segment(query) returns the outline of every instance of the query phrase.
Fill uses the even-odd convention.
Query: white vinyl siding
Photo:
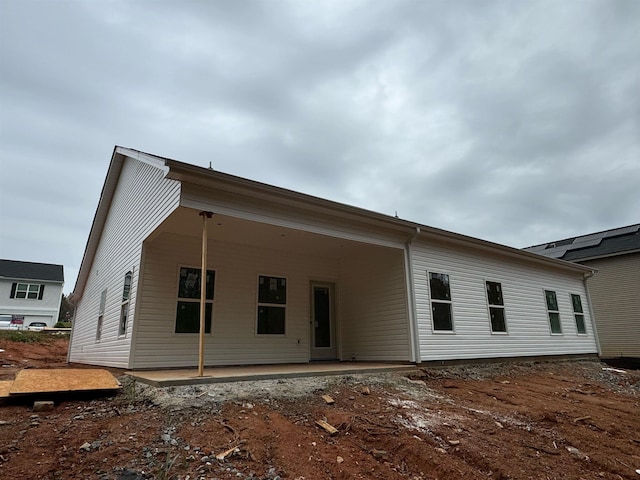
[[[350,256],[341,262],[341,275],[338,287],[338,307],[342,336],[342,360],[351,360],[353,356],[359,361],[410,361],[410,349],[409,324],[407,308],[405,272],[403,250],[367,247],[363,247],[360,254]]]
[[[216,271],[215,290],[215,309],[211,335],[205,336],[205,365],[220,365],[279,363],[300,363],[309,361],[310,280],[315,278],[333,280],[338,277],[339,268],[337,259],[301,255],[289,252],[210,240],[208,248],[208,268]],[[137,341],[132,360],[132,368],[184,367],[198,365],[198,335],[174,334],[175,316],[175,293],[177,289],[177,270],[180,265],[195,265],[202,255],[199,238],[170,234],[163,234],[153,241],[145,243],[144,288],[141,293],[137,323]],[[287,279],[286,335],[256,335],[256,320],[257,277],[265,273]],[[199,221],[196,214],[193,221]]]
[[[432,242],[423,238],[412,245],[413,270],[421,361],[501,357],[596,353],[596,347],[586,303],[586,297],[581,275],[548,269],[525,262],[473,249]],[[455,320],[455,335],[432,334],[431,313],[427,276],[428,272],[445,272],[449,275]],[[492,335],[488,316],[485,279],[500,279],[505,309],[508,314],[509,333],[505,335]],[[551,336],[543,292],[544,288],[557,291],[563,331],[565,335]],[[578,293],[582,295],[587,335],[577,336],[569,292]]]
[[[606,258],[581,262],[598,270],[594,277],[588,279],[588,285],[597,326],[602,358],[608,358],[627,357],[640,358],[640,253],[632,253]],[[586,313],[588,309],[585,297],[582,296],[583,309]],[[585,322],[588,323],[585,312]]]
[[[77,306],[68,360],[74,362],[128,368],[131,334],[119,335],[124,274],[131,270],[132,276],[128,313],[127,330],[131,332],[134,322],[142,242],[179,204],[179,182],[165,179],[161,168],[126,157],[123,166],[84,292]],[[95,343],[101,291],[108,289],[100,342]]]

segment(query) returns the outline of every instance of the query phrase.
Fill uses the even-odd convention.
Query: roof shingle
[[[51,281],[56,282],[64,282],[63,265],[28,262],[0,259],[0,277],[15,279]]]

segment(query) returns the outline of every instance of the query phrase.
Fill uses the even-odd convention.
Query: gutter
[[[408,298],[409,327],[411,354],[411,360],[417,364],[421,363],[417,315],[417,308],[415,292],[415,287],[413,275],[413,262],[411,252],[411,245],[421,233],[420,227],[416,226],[413,234],[405,243],[404,255],[405,259],[406,283]]]
[[[595,270],[591,270],[591,272],[588,272],[583,275],[583,282],[587,299],[588,302],[592,328],[594,333],[598,355],[601,356],[602,354],[601,348],[599,340],[599,335],[597,330],[596,323],[595,315],[593,310],[591,298],[587,283],[588,280],[594,276],[596,272]]]

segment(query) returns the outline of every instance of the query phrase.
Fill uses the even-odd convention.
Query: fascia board
[[[34,282],[50,284],[56,284],[63,285],[65,281],[53,280],[49,280],[33,278],[16,277],[12,277],[0,276],[1,281],[2,280],[14,281],[27,282]]]

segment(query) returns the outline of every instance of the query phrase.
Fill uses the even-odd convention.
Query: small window
[[[11,289],[10,298],[25,299],[42,300],[45,285],[37,284],[17,283],[13,283]]]
[[[126,335],[128,318],[129,310],[129,302],[131,286],[132,276],[132,272],[130,271],[126,273],[124,278],[122,299],[120,319],[119,326],[118,335],[121,336]]]
[[[449,278],[448,274],[435,273],[431,272],[429,275],[429,282],[431,299],[433,331],[444,331],[453,332],[453,327],[452,308]]]
[[[491,328],[492,333],[506,333],[506,324],[504,303],[501,283],[496,282],[486,281],[486,286],[487,298],[489,306],[489,309]]]
[[[287,294],[286,289],[286,278],[260,275],[258,279],[258,303],[257,326],[257,334],[262,335],[284,335],[286,322],[286,298]]]
[[[177,309],[176,314],[175,333],[199,333],[200,329],[200,307],[201,285],[201,269],[184,267],[181,266],[179,276]],[[215,271],[207,269],[206,288],[205,321],[205,333],[211,333],[212,316],[214,295],[215,275]]]
[[[571,298],[574,315],[576,323],[577,334],[586,334],[586,328],[584,318],[584,314],[582,306],[581,299],[580,295],[576,294],[571,294]]]
[[[96,341],[100,341],[101,339],[104,315],[106,304],[107,289],[102,291],[100,301],[99,308],[99,312],[96,333]]]
[[[550,324],[551,334],[562,334],[559,310],[557,301],[556,292],[549,290],[544,290],[547,309]]]

